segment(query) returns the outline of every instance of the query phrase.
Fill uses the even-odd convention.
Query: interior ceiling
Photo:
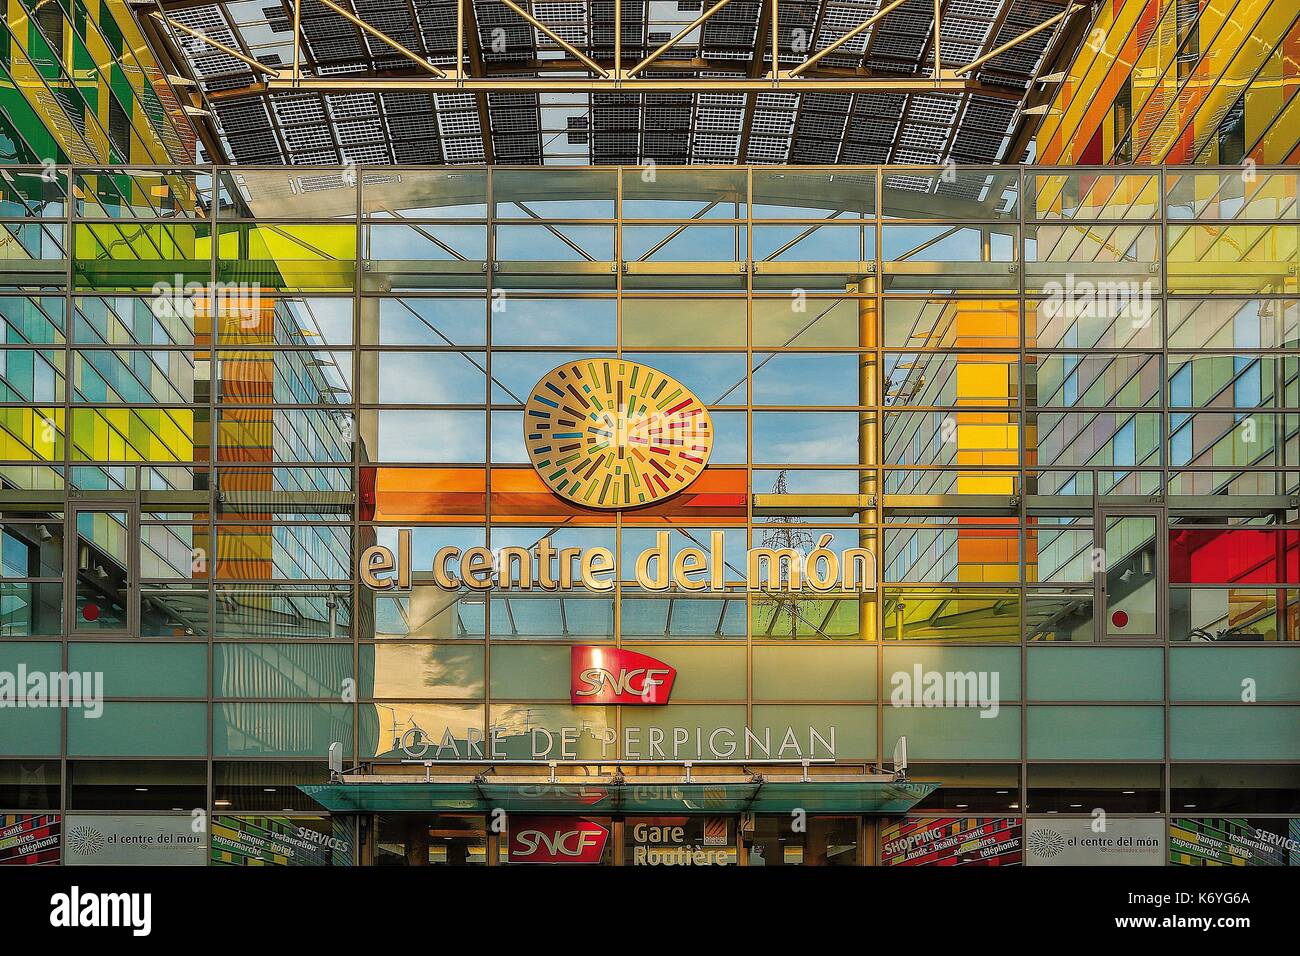
[[[770,4],[756,0],[733,0],[644,71],[646,79],[680,79],[683,91],[504,92],[268,90],[265,77],[237,58],[172,28],[165,53],[183,57],[216,117],[229,160],[241,164],[639,164],[787,163],[792,164],[977,164],[1020,161],[1023,139],[1015,136],[1036,76],[1059,58],[1074,17],[1029,38],[974,70],[964,91],[815,92],[816,77],[922,79],[933,75],[934,0],[908,0],[810,69],[800,91],[743,92],[691,91],[692,80],[766,77],[771,69]],[[563,48],[499,1],[466,0],[466,72],[482,77],[586,78],[588,71]],[[311,78],[428,78],[418,66],[317,0],[302,0],[300,69]],[[204,3],[193,0],[156,0],[169,18],[274,68],[288,69],[293,59],[292,0]],[[942,0],[940,42],[943,69],[959,68],[1061,12],[1064,4],[1050,0]],[[440,67],[455,70],[457,0],[336,0],[363,20]],[[780,66],[787,71],[873,15],[888,0],[785,0],[778,5]],[[603,66],[613,63],[614,0],[525,3],[535,18]],[[626,70],[702,14],[705,0],[622,0],[622,63]]]

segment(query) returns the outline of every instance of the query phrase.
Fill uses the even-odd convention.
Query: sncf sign
[[[571,704],[603,704],[660,705],[668,703],[676,673],[674,668],[650,656],[625,649],[597,646],[574,646],[571,650]]]
[[[508,861],[514,863],[598,863],[602,857],[609,831],[598,823],[567,817],[518,817],[512,822],[508,851]]]

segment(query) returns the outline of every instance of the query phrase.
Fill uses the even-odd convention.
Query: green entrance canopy
[[[892,781],[887,778],[819,781],[755,780],[716,782],[677,782],[650,777],[631,782],[491,782],[361,781],[299,786],[302,791],[332,813],[428,812],[490,812],[498,807],[508,812],[599,815],[622,814],[721,814],[745,812],[786,813],[799,808],[811,813],[835,813],[897,815],[905,813],[940,786],[937,782]]]

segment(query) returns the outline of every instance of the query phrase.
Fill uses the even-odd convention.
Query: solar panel
[[[482,75],[537,80],[539,87],[522,92],[307,92],[267,88],[263,77],[238,58],[174,31],[173,38],[206,93],[221,94],[214,108],[230,158],[238,163],[355,161],[477,163],[486,161],[485,134],[496,162],[638,162],[879,163],[1001,160],[1025,94],[1055,34],[1048,29],[980,66],[967,92],[726,92],[691,89],[692,79],[765,77],[771,62],[769,9],[761,0],[733,0],[702,25],[689,31],[642,77],[680,82],[681,92],[571,92],[538,97],[545,80],[590,75],[563,47],[498,0],[470,0],[465,65],[481,64]],[[933,73],[934,0],[909,0],[820,60],[809,74],[891,78],[926,77]],[[411,60],[316,0],[302,0],[300,61],[304,77],[396,79],[429,75]],[[285,67],[293,60],[290,4],[162,0],[169,18],[262,62]],[[945,0],[940,46],[945,69],[963,65],[1061,11],[1061,4],[1045,0]],[[455,69],[457,0],[347,0],[359,17],[419,56]],[[786,70],[842,37],[880,9],[885,0],[794,0],[779,5],[780,66]],[[521,0],[534,16],[562,39],[605,64],[613,58],[615,0]],[[621,0],[623,65],[626,69],[686,27],[708,6],[701,0]]]

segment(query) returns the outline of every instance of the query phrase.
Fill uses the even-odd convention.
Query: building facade
[[[0,802],[7,861],[234,863],[510,863],[551,853],[621,863],[1295,863],[1300,783],[1300,413],[1297,176],[1294,170],[1029,168],[97,168],[6,168],[0,207],[10,241],[0,267],[3,562],[0,656]],[[664,431],[695,423],[661,489],[647,463],[615,498],[595,478],[625,475],[602,446],[567,477],[540,429],[546,398],[571,386],[589,399],[613,394],[610,447],[635,452],[636,402],[655,401]]]
[[[195,160],[197,138],[183,102],[156,59],[127,4],[119,0],[65,0],[53,2],[10,0],[0,21],[0,164],[121,163],[165,164]]]
[[[1300,10],[1283,0],[1146,0],[1100,3],[1075,58],[1063,75],[1036,134],[1038,162],[1066,164],[1280,164],[1300,161],[1300,100],[1295,96],[1300,79]]]

